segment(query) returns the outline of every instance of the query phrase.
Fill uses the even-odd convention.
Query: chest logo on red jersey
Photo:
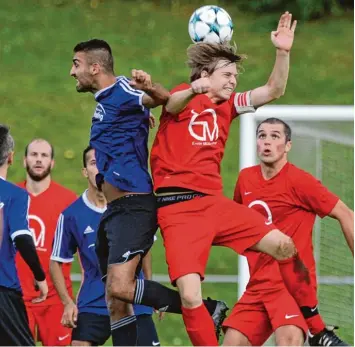
[[[188,128],[190,135],[195,139],[199,142],[193,141],[192,144],[195,145],[213,145],[217,143],[219,132],[217,121],[217,115],[214,109],[207,109],[202,112],[198,113],[191,109],[192,116]]]
[[[29,218],[30,230],[32,234],[35,245],[38,251],[39,250],[46,251],[45,245],[46,227],[42,219],[39,217],[35,215],[29,215],[28,218]]]

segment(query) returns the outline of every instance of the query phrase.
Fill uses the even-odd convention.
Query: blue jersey
[[[72,262],[74,259],[74,254],[78,251],[83,274],[82,283],[77,298],[77,305],[80,313],[85,312],[104,315],[108,315],[108,312],[105,299],[105,290],[95,250],[95,245],[98,227],[102,215],[105,209],[97,207],[90,202],[87,197],[87,191],[85,191],[82,196],[63,211],[59,218],[53,244],[53,249],[51,259],[63,263]],[[152,308],[139,305],[135,305],[134,308],[136,315],[143,314],[152,314]]]
[[[28,193],[24,190],[0,178],[0,286],[16,290],[21,292],[21,288],[15,264],[15,259],[16,249],[13,242],[17,236],[26,234],[32,236],[32,234],[29,229],[28,218],[28,212],[30,200]]]
[[[129,84],[129,80],[121,75],[114,84],[97,92],[94,97],[98,103],[96,107],[92,122],[90,141],[91,146],[95,149],[96,163],[100,175],[108,182],[123,191],[142,193],[152,193],[152,182],[148,170],[148,154],[149,110],[142,105],[143,92],[132,88]]]

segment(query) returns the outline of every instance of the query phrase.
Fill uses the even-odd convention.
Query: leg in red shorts
[[[258,296],[253,295],[246,291],[234,307],[231,313],[222,325],[226,335],[223,344],[230,345],[239,345],[239,341],[232,340],[234,336],[232,329],[238,331],[246,337],[251,345],[256,346],[260,346],[265,343],[272,333],[272,327],[266,310],[263,303],[260,300]]]
[[[54,304],[56,305],[45,306],[45,310],[44,310],[42,315],[37,317],[38,326],[38,330],[39,336],[44,346],[66,346],[70,345],[71,341],[71,335],[72,329],[65,327],[61,324],[61,320],[63,313],[64,308],[62,304]]]
[[[308,328],[299,307],[294,299],[287,290],[285,287],[284,289],[268,294],[262,295],[262,299],[270,320],[274,332],[277,332],[279,328],[279,333],[276,333],[276,338],[281,344],[294,345],[303,345],[307,335]],[[293,330],[287,329],[280,330],[279,327],[293,327]],[[298,327],[295,331],[294,327]],[[303,336],[303,341],[301,341]]]

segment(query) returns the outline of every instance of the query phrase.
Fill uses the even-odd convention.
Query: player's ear
[[[286,144],[285,148],[285,152],[287,153],[291,150],[292,146],[292,141],[288,141]]]
[[[209,75],[207,71],[205,70],[204,69],[201,73],[201,78],[209,77]]]
[[[8,164],[9,166],[13,164],[14,160],[14,152],[11,152],[8,156]]]
[[[23,159],[23,167],[26,168],[26,156],[24,156]]]
[[[82,168],[82,175],[86,178],[88,178],[88,173],[86,168],[84,168],[86,167]]]
[[[101,66],[97,63],[93,63],[90,67],[90,71],[92,75],[95,75],[99,73],[101,69]]]
[[[51,170],[54,168],[55,162],[53,158],[51,161]]]

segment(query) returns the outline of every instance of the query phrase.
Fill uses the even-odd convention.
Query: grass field
[[[9,174],[9,180],[18,181],[24,178],[21,159],[24,147],[33,137],[44,137],[52,142],[56,150],[56,167],[53,173],[54,179],[80,194],[85,187],[85,180],[80,177],[81,152],[87,144],[92,113],[95,104],[92,95],[76,94],[75,82],[69,75],[73,48],[76,43],[94,37],[104,38],[111,44],[115,57],[116,74],[127,74],[133,68],[143,68],[152,74],[153,78],[169,88],[180,82],[187,80],[188,70],[184,64],[186,47],[191,43],[187,34],[187,22],[191,12],[205,1],[174,1],[170,7],[158,6],[160,2],[104,0],[38,0],[34,1],[12,0],[3,3],[0,10],[1,36],[0,122],[9,124],[15,137],[17,153],[16,162]],[[286,95],[277,102],[281,104],[353,104],[353,47],[353,14],[349,13],[311,22],[299,22],[291,58],[291,69]],[[265,83],[272,68],[275,53],[269,37],[278,19],[278,14],[256,15],[241,13],[231,6],[226,8],[234,18],[235,30],[234,38],[240,51],[248,54],[244,73],[240,78],[238,90],[246,90]],[[347,150],[324,146],[324,156],[332,159],[324,165],[326,183],[348,203],[353,207],[353,160]],[[222,167],[222,173],[226,195],[231,196],[237,175],[239,162],[239,124],[237,120],[232,126]],[[353,267],[348,265],[352,258],[347,256],[338,228],[332,225],[330,234],[329,228],[326,223],[324,229],[330,236],[324,245],[324,254],[329,254],[329,260],[320,270],[326,273],[334,259],[342,259],[340,274],[353,274]],[[180,317],[172,316],[157,324],[162,343],[169,345],[189,344]],[[237,273],[237,259],[234,253],[226,249],[213,249],[206,273],[233,275]],[[320,294],[323,301],[334,302],[331,311],[353,310],[352,287],[344,293],[344,287],[333,287],[334,291],[323,290],[321,285]],[[235,284],[204,284],[204,294],[225,299],[231,305],[236,299],[237,288]],[[153,268],[155,273],[167,273],[162,244],[160,238],[153,249]],[[341,335],[353,341],[353,316],[346,314],[348,324],[342,321]],[[334,243],[342,243],[341,248],[332,248]],[[150,142],[154,137],[154,130],[150,136]],[[338,301],[342,305],[337,309]]]

